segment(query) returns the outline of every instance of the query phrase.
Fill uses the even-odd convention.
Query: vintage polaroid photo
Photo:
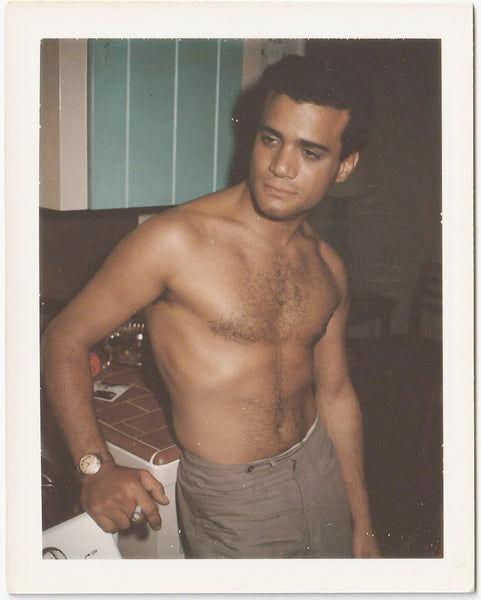
[[[6,5],[7,560],[8,592],[35,593],[395,593],[468,592],[474,589],[473,9],[469,3],[11,2]],[[175,482],[181,449],[172,425],[171,380],[164,381],[154,363],[162,355],[161,317],[135,310],[90,349],[90,370],[99,395],[93,407],[114,461],[124,466],[145,468],[162,482],[172,502],[160,507],[164,527],[155,533],[147,525],[114,535],[103,532],[81,508],[77,470],[45,397],[41,378],[40,334],[94,276],[116,245],[137,227],[201,196],[235,188],[254,190],[251,150],[260,114],[253,89],[264,70],[289,54],[321,60],[327,71],[340,68],[373,92],[373,128],[349,175],[323,191],[323,202],[309,205],[304,237],[320,236],[343,262],[350,290],[350,314],[346,326],[346,360],[364,422],[364,469],[374,533],[381,557],[359,558],[187,558],[187,542],[179,535]],[[217,318],[214,330],[240,365],[239,352],[259,352],[262,344],[287,348],[287,341],[316,328],[305,316],[305,297],[329,303],[322,290],[327,280],[318,278],[307,294],[305,282],[313,277],[303,262],[255,285],[254,270],[249,278],[237,279],[241,319]],[[289,143],[289,132],[264,124],[262,143],[265,152],[279,152],[266,168],[276,181],[293,182],[301,169],[307,179],[332,150],[304,139]],[[217,259],[225,278],[206,285],[205,261],[198,261],[187,278],[214,312],[224,298],[232,269],[223,244]],[[217,355],[219,380],[226,372],[226,359],[207,342],[189,359],[198,390]],[[274,211],[283,211],[299,192],[274,189],[257,212],[274,220]],[[251,298],[286,279],[273,319]],[[229,403],[207,404],[201,419],[220,419]],[[291,110],[283,113],[289,123],[306,103],[282,96]],[[191,350],[177,333],[178,361],[186,363]],[[235,429],[216,428],[218,440],[235,440]],[[100,295],[92,302],[92,321],[107,304]],[[123,315],[121,290],[112,315]],[[286,223],[294,214],[276,213],[276,223]],[[121,285],[135,285],[134,268]],[[288,378],[285,365],[277,371],[279,381]],[[302,419],[286,400],[282,408]],[[166,339],[176,335],[163,324]],[[259,412],[250,421],[262,424]]]

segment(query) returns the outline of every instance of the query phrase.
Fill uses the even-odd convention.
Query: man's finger
[[[134,525],[142,522],[145,517],[149,524],[154,530],[160,530],[161,526],[161,519],[158,507],[150,494],[143,490],[142,493],[137,496],[138,500],[137,504],[134,510],[132,510],[131,517],[131,521]],[[132,519],[136,513],[142,515],[138,518]]]
[[[152,475],[147,471],[143,470],[139,472],[142,484],[146,491],[158,502],[163,505],[169,504],[169,500],[165,493],[163,485]]]
[[[119,531],[119,527],[115,524],[113,520],[103,515],[97,516],[90,515],[103,531],[107,533],[115,533]]]
[[[157,506],[149,495],[145,500],[139,502],[139,506],[142,510],[142,513],[152,528],[157,531],[161,529],[161,519],[159,511]]]

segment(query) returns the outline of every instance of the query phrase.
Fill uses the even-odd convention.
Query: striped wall
[[[107,40],[95,39],[88,42],[88,91],[89,189],[89,208],[100,209],[178,204],[227,185],[234,140],[231,117],[242,86],[243,40],[194,40]]]

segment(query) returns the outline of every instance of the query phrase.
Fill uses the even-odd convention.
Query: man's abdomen
[[[311,361],[303,350],[301,358],[298,350],[284,348],[282,352],[251,347],[241,358],[235,355],[220,357],[217,368],[210,376],[199,373],[191,380],[193,387],[178,395],[173,390],[173,423],[181,446],[197,455],[214,462],[234,464],[269,457],[282,452],[301,440],[315,419],[316,409],[313,395]],[[225,360],[234,362],[236,368],[224,364]]]

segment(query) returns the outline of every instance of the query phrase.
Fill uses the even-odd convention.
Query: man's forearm
[[[75,462],[84,454],[88,452],[104,452],[107,448],[98,425],[93,404],[93,390],[89,359],[89,349],[71,340],[68,336],[56,331],[47,330],[42,341],[42,369],[43,383],[52,410]]]
[[[68,334],[50,327],[42,341],[42,361],[43,380],[52,409],[62,431],[75,463],[86,453],[107,453],[107,446],[101,434],[96,417],[93,402],[93,389],[89,357],[89,348],[79,342],[73,342]],[[165,505],[169,502],[161,483],[148,471],[117,466],[114,462],[107,461],[99,472],[83,478],[80,500],[84,508],[103,530],[112,533],[131,526],[131,515],[141,507],[142,520],[146,519],[154,530],[160,530],[161,520],[158,508],[154,501]]]
[[[336,398],[323,398],[319,405],[319,411],[328,433],[336,449],[340,463],[353,520],[354,529],[365,530],[365,535],[371,535],[372,528],[367,491],[364,468],[362,417],[356,394],[350,383],[345,385]]]

